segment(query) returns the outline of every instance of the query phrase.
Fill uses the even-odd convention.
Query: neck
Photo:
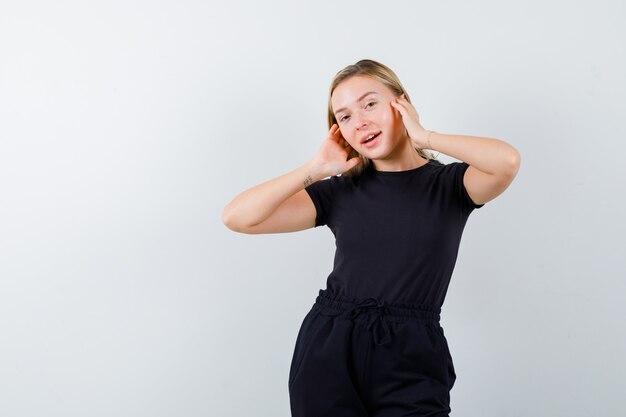
[[[373,168],[378,171],[403,171],[417,168],[429,162],[428,160],[419,155],[413,146],[411,141],[408,138],[400,150],[399,148],[397,153],[393,151],[387,158],[379,159],[372,159]]]

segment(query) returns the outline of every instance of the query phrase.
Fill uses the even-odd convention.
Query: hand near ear
[[[347,157],[353,149],[343,137],[337,124],[333,124],[317,153],[313,158],[325,174],[325,177],[340,174],[351,169],[355,166],[363,162],[363,159],[359,157],[354,157],[348,160]]]
[[[419,115],[417,111],[411,103],[407,100],[403,94],[401,97],[397,97],[389,104],[401,114],[403,123],[412,142],[421,149],[429,149],[427,137],[429,131],[423,128],[421,124],[420,125]]]

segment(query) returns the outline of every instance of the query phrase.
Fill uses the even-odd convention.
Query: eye
[[[370,104],[374,105],[377,103],[375,102],[370,102],[366,105],[366,109]],[[338,121],[343,122],[346,117],[350,117],[349,116],[345,116],[343,117]]]

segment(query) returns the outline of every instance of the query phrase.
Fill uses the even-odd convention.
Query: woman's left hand
[[[419,115],[413,105],[403,97],[401,96],[390,102],[391,106],[401,113],[403,123],[407,131],[407,133],[413,144],[420,149],[429,149],[429,146],[427,138],[429,131],[422,127],[419,121]]]

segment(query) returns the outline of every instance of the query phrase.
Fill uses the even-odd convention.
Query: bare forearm
[[[287,199],[310,184],[324,178],[323,174],[314,162],[310,161],[285,174],[257,185],[238,194],[222,211],[222,221],[226,224],[235,227],[246,227],[255,225],[262,222],[272,214],[277,207]]]
[[[496,175],[507,175],[516,169],[520,156],[517,150],[511,145],[504,141],[498,139],[464,135],[454,135],[441,133],[433,131],[430,135],[430,144],[433,150],[440,152],[467,163],[472,166],[486,173]]]

